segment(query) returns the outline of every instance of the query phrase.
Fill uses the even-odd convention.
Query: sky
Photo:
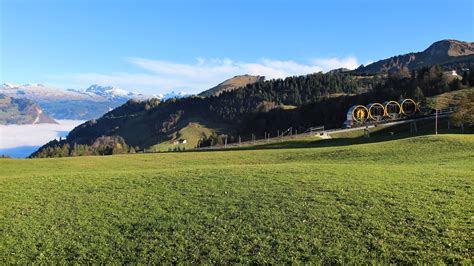
[[[0,82],[20,84],[39,83],[64,89],[82,89],[94,84],[117,87],[146,94],[166,93],[174,90],[196,93],[216,85],[226,79],[239,74],[265,75],[267,79],[312,73],[342,67],[353,69],[361,64],[365,64],[395,55],[425,50],[433,42],[444,39],[455,39],[474,42],[474,0],[362,0],[358,1],[340,0],[307,1],[297,0],[233,0],[179,0],[171,1],[117,0],[0,0]]]

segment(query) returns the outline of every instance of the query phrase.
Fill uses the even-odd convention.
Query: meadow
[[[446,134],[387,140],[360,141],[352,146],[341,140],[321,141],[311,137],[247,150],[179,152],[48,159],[0,159],[0,264],[17,263],[149,263],[170,262],[205,263],[359,263],[461,263],[469,265],[473,263],[474,199],[474,135]]]

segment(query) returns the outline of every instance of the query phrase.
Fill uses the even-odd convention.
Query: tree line
[[[135,148],[126,144],[125,140],[119,136],[103,136],[96,139],[92,145],[74,143],[73,146],[69,144],[66,139],[52,140],[30,156],[30,158],[38,158],[61,157],[87,156],[94,155],[110,155],[119,154],[136,153]]]

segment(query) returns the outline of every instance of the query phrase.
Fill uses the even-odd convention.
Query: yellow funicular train
[[[371,103],[366,106],[362,105],[355,105],[350,108],[347,113],[347,119],[344,123],[344,127],[348,128],[367,125],[374,124],[386,121],[391,121],[395,120],[402,119],[413,116],[419,111],[419,106],[417,102],[409,98],[404,99],[400,99],[399,101],[394,101],[392,100],[381,103]]]

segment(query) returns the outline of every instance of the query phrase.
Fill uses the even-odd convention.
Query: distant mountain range
[[[127,91],[116,87],[110,86],[101,86],[94,84],[84,90],[80,90],[68,89],[67,91],[80,94],[94,98],[102,100],[118,100],[139,99],[146,99],[150,97],[141,94]]]
[[[425,66],[429,66],[437,64],[442,66],[445,65],[459,65],[472,63],[474,60],[474,42],[467,42],[455,40],[442,40],[434,43],[425,50],[421,52],[411,53],[396,56],[381,60],[365,66],[361,66],[352,72],[358,73],[371,74],[375,74],[383,72],[394,72],[406,68],[410,70],[417,69]]]
[[[0,125],[17,124],[29,124],[52,123],[56,123],[56,121],[45,114],[43,110],[35,103],[31,100],[19,98],[13,98],[3,94],[0,94]]]
[[[64,90],[39,84],[29,84],[17,85],[9,83],[5,83],[0,86],[0,93],[10,97],[21,99],[27,99],[36,103],[44,109],[45,114],[56,119],[88,120],[97,118],[116,107],[121,105],[130,99],[143,100],[151,98],[157,98],[164,100],[171,98],[180,98],[190,95],[183,92],[176,93],[172,92],[167,94],[153,95],[145,95],[138,93],[130,92],[116,87],[93,85],[83,90],[78,90],[72,89]]]

